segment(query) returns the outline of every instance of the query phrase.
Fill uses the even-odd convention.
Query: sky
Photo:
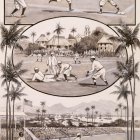
[[[33,101],[33,105],[37,105],[37,107],[40,103],[40,101],[46,101],[46,103],[49,107],[50,106],[54,104],[61,103],[66,106],[68,107],[76,105],[82,102],[86,102],[104,100],[110,100],[116,102],[116,96],[114,95],[110,95],[110,94],[114,89],[114,87],[113,86],[99,93],[88,96],[78,97],[60,97],[48,95],[41,93],[29,87],[23,83],[22,85],[25,86],[25,90],[23,91],[28,95],[24,98],[30,99],[29,100]],[[69,20],[69,24],[66,24],[66,22],[61,22],[65,19],[60,20],[56,19],[55,23],[54,20],[48,22],[44,22],[44,23],[47,28],[49,24],[49,28],[44,31],[43,30],[45,28],[42,28],[42,31],[36,26],[26,33],[29,34],[36,29],[36,31],[39,29],[41,35],[41,33],[52,32],[57,23],[59,23],[64,26],[70,31],[70,29],[74,26],[77,28],[78,32],[83,32],[83,28],[79,27],[82,26],[87,25],[86,19],[85,22],[80,22],[80,19],[78,22],[75,20]],[[136,107],[140,107],[140,82],[137,82],[136,85],[136,103],[135,105]],[[5,99],[1,97],[5,94],[4,87],[0,88],[0,107],[3,106],[4,108],[5,104]],[[135,53],[135,57],[136,61],[140,61],[140,49],[137,49]],[[0,50],[0,63],[3,63],[4,59],[4,56],[2,52]],[[0,9],[0,22],[3,22],[3,9]],[[92,20],[89,24],[89,22],[88,20],[88,25],[92,24],[92,28],[94,28],[95,27]],[[139,18],[137,13],[137,23],[140,23],[140,16]],[[140,5],[140,1],[137,1],[137,6]],[[66,31],[63,33],[67,35],[68,31]],[[112,33],[113,33],[111,29],[109,32]],[[3,1],[1,1],[1,4],[3,4]],[[99,26],[105,26],[100,24]],[[138,14],[140,11],[137,11]],[[140,76],[140,72],[139,70],[139,74]],[[1,84],[1,80],[0,78],[0,82]],[[130,99],[129,97],[129,100],[131,103]],[[121,101],[119,102],[123,102],[125,101]],[[139,10],[138,7],[137,10]],[[77,24],[78,26],[78,27],[76,26]],[[107,28],[106,28],[107,30],[109,29]],[[140,33],[139,36],[140,38]],[[78,23],[79,21],[79,25]],[[50,26],[51,24],[51,28]]]
[[[97,28],[95,27],[101,27],[108,33],[112,35],[116,35],[116,33],[114,33],[114,31],[107,26],[99,22],[93,21],[94,20],[80,18],[74,17],[65,17],[61,18],[57,18],[48,20],[46,20],[37,24],[33,26],[32,26],[24,32],[24,35],[28,36],[29,37],[30,37],[31,42],[32,40],[31,33],[34,32],[36,32],[35,41],[40,35],[41,34],[47,34],[45,33],[49,32],[51,33],[50,37],[54,35],[55,35],[54,31],[56,27],[57,24],[60,24],[64,29],[61,35],[61,36],[65,36],[67,38],[69,34],[70,32],[71,34],[71,30],[73,27],[76,28],[77,32],[76,31],[75,35],[79,34],[83,36],[84,35],[85,27],[88,26],[90,27],[90,30],[91,32]]]

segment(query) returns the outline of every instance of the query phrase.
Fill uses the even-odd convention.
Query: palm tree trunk
[[[131,80],[129,80],[130,87],[131,91],[131,97],[132,95],[131,99],[132,97],[132,103],[133,101],[133,92]],[[130,140],[132,140],[133,134],[132,129],[133,131],[132,124],[133,126],[132,122],[133,124],[132,119],[131,117],[131,131]]]
[[[13,99],[13,112],[12,125],[12,140],[14,139],[14,122],[15,124],[14,117],[14,107],[15,101]]]
[[[92,111],[92,127],[93,125],[93,109]]]
[[[6,80],[6,85],[7,93],[6,106],[6,140],[8,140],[9,136],[9,120],[8,122],[9,118],[8,110],[9,98],[9,91],[7,77],[7,71],[6,73],[6,78],[5,76]],[[6,44],[5,55],[5,61],[4,59],[5,68],[7,68],[7,46]]]
[[[127,140],[129,140],[129,110],[128,97],[126,101],[127,101]]]
[[[12,135],[11,134],[11,101],[9,97],[9,140],[11,140]],[[8,95],[9,93],[10,86],[10,82],[9,80],[8,89]]]
[[[87,114],[87,127],[88,125],[88,112]]]
[[[133,70],[134,74],[133,72],[134,80],[133,90],[132,97],[133,97],[132,100],[132,130],[133,136],[133,140],[135,140],[135,131],[134,124],[135,126],[134,122],[135,124],[134,117],[134,110],[135,96],[135,84],[136,86],[135,80],[136,82],[135,75],[135,63],[134,52],[132,44],[131,47],[132,54],[133,62]]]
[[[58,46],[59,44],[59,33],[58,35]]]

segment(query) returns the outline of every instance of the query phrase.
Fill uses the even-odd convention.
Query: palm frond
[[[15,72],[16,71],[20,69],[21,69],[22,65],[23,65],[23,61],[18,62],[14,67]]]
[[[125,47],[127,47],[125,43],[121,43],[117,48],[115,51],[115,54],[119,54],[121,52],[125,49],[127,48]]]
[[[20,51],[24,51],[23,50],[22,46],[18,43],[17,42],[14,46],[15,49],[19,49]]]
[[[135,72],[138,72],[139,64],[140,62],[137,62],[135,65]]]
[[[29,70],[23,69],[19,71],[16,73],[20,76],[27,72]]]
[[[137,24],[133,31],[132,35],[135,36],[137,36],[139,32],[140,23],[138,24]]]

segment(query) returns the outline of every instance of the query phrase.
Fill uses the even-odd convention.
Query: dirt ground
[[[31,81],[34,71],[34,67],[39,67],[40,69],[40,71],[45,72],[45,71],[47,68],[46,62],[48,57],[43,57],[43,61],[41,62],[36,62],[37,57],[35,56],[29,56],[27,57],[23,55],[21,55],[17,54],[19,55],[14,55],[13,61],[14,59],[14,64],[22,60],[23,62],[23,68],[29,70],[25,74],[21,76],[21,79],[27,84],[31,87],[35,89],[44,93],[60,96],[81,96],[96,93],[107,88],[108,86],[106,86],[104,82],[99,78],[97,81],[97,86],[92,85],[93,83],[91,78],[84,79],[85,77],[86,71],[91,69],[91,63],[89,59],[89,57],[84,58],[80,58],[81,62],[81,64],[74,64],[74,62],[73,58],[69,57],[58,57],[57,59],[62,61],[63,63],[67,63],[71,64],[72,68],[72,73],[76,75],[78,78],[77,82],[71,79],[72,82],[68,82],[62,81],[43,83],[45,82],[33,82]],[[120,59],[113,57],[109,58],[105,57],[107,58],[98,58],[98,59],[105,68],[106,70],[106,78],[110,86],[111,85],[117,80],[112,73],[116,71],[117,71],[116,66],[116,61]]]
[[[119,0],[115,0],[116,2],[119,6],[122,12],[126,12],[125,13],[124,15],[114,14],[116,11],[116,9],[109,4],[106,4],[102,11],[106,12],[102,14],[97,13],[99,12],[99,0],[74,0],[72,1],[72,5],[73,11],[69,12],[68,9],[68,5],[66,1],[64,0],[63,0],[60,2],[53,2],[49,4],[48,1],[50,0],[25,0],[27,4],[26,17],[22,18],[18,17],[21,13],[21,11],[17,12],[15,15],[15,17],[11,17],[9,16],[11,12],[14,8],[14,4],[13,0],[5,0],[5,24],[12,24],[19,19],[21,19],[21,24],[34,24],[42,20],[56,17],[65,16],[76,16],[88,18],[100,21],[106,24],[115,25],[120,23],[120,18],[128,24],[135,24],[135,0],[124,0],[126,1]]]

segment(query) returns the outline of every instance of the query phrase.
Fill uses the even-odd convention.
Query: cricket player
[[[22,9],[21,17],[25,17],[25,15],[24,14],[27,6],[25,2],[25,0],[14,0],[15,8],[10,15],[10,16],[14,16],[14,12],[15,13],[19,10],[20,10],[21,7]]]
[[[108,84],[108,83],[105,77],[106,72],[104,66],[103,68],[103,64],[102,66],[101,63],[99,61],[95,60],[95,56],[91,56],[90,61],[91,59],[92,65],[92,69],[89,71],[87,71],[87,76],[91,75],[91,76],[93,80],[95,86],[96,84],[96,79],[100,78],[99,77],[104,81],[107,86]],[[93,72],[96,71],[96,72],[94,75]]]
[[[72,0],[66,0],[69,6],[69,11],[72,11]],[[50,0],[49,3],[51,3],[52,1],[59,2],[63,0],[61,0]]]
[[[59,74],[63,74],[63,75],[65,79],[65,81],[68,81],[68,77],[74,77],[76,81],[77,79],[77,77],[75,75],[71,74],[72,66],[69,64],[65,64],[60,61],[58,61],[58,65],[59,69],[58,76]]]
[[[33,76],[32,81],[45,82],[57,81],[54,79],[54,75],[50,75],[49,77],[45,76],[39,69],[40,68],[35,67],[34,70],[35,74]]]
[[[55,56],[54,57],[54,52],[51,52],[51,53],[48,59],[47,63],[49,72],[50,72],[50,74],[56,75],[57,73],[57,60]]]
[[[115,0],[100,0],[99,4],[100,8],[100,13],[102,13],[103,6],[108,2],[113,6],[115,7],[117,11],[116,10],[116,14],[119,13],[120,8],[118,6],[114,1]]]

